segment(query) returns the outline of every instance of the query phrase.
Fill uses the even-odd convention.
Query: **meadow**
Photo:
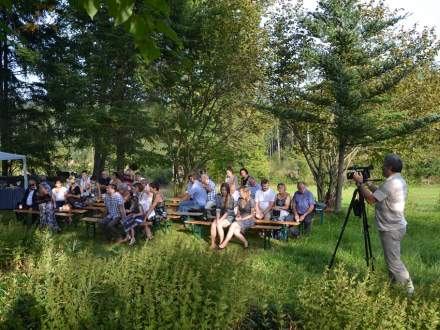
[[[196,238],[175,224],[170,234],[158,233],[152,242],[138,242],[134,247],[107,245],[98,237],[94,239],[87,237],[83,226],[68,227],[59,235],[33,229],[16,222],[11,213],[1,212],[0,239],[0,328],[11,329],[267,329],[341,329],[375,328],[380,329],[435,329],[439,327],[440,267],[440,242],[439,238],[440,210],[440,186],[411,187],[407,209],[408,231],[403,243],[403,259],[412,276],[417,294],[409,298],[401,288],[388,285],[385,266],[373,218],[373,209],[369,206],[369,218],[376,269],[374,273],[368,272],[363,255],[363,239],[360,221],[353,216],[350,220],[336,259],[336,268],[326,273],[326,266],[333,251],[344,215],[325,215],[324,223],[319,225],[316,217],[311,236],[285,242],[274,241],[271,249],[263,250],[263,240],[251,235],[249,251],[244,251],[236,241],[225,251],[209,251],[207,240]],[[344,191],[344,200],[347,204],[351,196],[351,188]]]

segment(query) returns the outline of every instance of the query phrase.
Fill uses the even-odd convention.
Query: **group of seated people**
[[[102,194],[105,206],[105,213],[103,218],[100,223],[105,236],[108,241],[120,243],[128,242],[132,246],[135,242],[135,227],[140,226],[144,235],[148,241],[153,239],[153,233],[151,229],[154,222],[167,218],[164,198],[160,191],[160,185],[156,182],[149,183],[144,180],[139,180],[132,184],[118,183],[108,183],[105,187],[105,194]],[[100,189],[104,189],[104,184],[100,183]],[[121,230],[125,231],[122,238],[121,235]],[[103,172],[101,178],[107,175]]]
[[[53,189],[44,176],[40,177],[39,185],[35,179],[29,179],[29,186],[25,191],[24,197],[18,207],[22,209],[40,210],[40,227],[45,227],[58,232],[60,228],[56,220],[55,211],[66,212],[72,209],[81,209],[97,200],[104,200],[105,210],[104,217],[101,222],[107,239],[131,244],[135,242],[134,228],[139,225],[143,228],[143,232],[148,240],[153,239],[153,234],[150,228],[153,222],[161,218],[166,218],[164,199],[160,192],[158,183],[149,183],[137,173],[132,176],[127,175],[128,170],[122,175],[115,172],[110,178],[107,171],[103,171],[97,180],[89,176],[87,171],[82,171],[80,178],[68,177],[64,186],[62,180],[56,180]],[[121,238],[119,234],[119,229],[124,229],[125,235]],[[34,223],[37,216],[32,215]]]
[[[106,238],[110,241],[121,243],[126,242],[131,245],[135,243],[135,229],[138,225],[148,241],[153,239],[152,225],[155,221],[167,218],[165,202],[158,183],[150,183],[141,177],[139,173],[131,173],[127,171],[122,174],[114,173],[111,178],[106,170],[97,178],[90,177],[84,170],[79,178],[69,177],[64,186],[61,180],[57,180],[52,188],[45,177],[41,177],[39,185],[33,178],[29,182],[29,187],[25,192],[20,208],[32,208],[40,211],[40,226],[49,228],[55,231],[61,231],[55,216],[55,210],[67,211],[73,208],[81,209],[87,205],[89,201],[104,200],[105,212],[100,223]],[[292,197],[287,193],[285,183],[277,184],[277,193],[271,189],[267,179],[263,179],[259,185],[245,167],[240,170],[240,178],[234,175],[232,168],[227,168],[225,181],[221,185],[219,194],[215,183],[206,173],[199,175],[195,173],[190,174],[186,192],[180,203],[178,210],[183,213],[193,211],[210,212],[214,218],[211,227],[211,248],[224,249],[235,235],[243,243],[244,247],[248,248],[248,242],[243,234],[245,230],[253,226],[256,220],[289,221],[303,222],[305,234],[310,234],[315,204],[314,197],[303,182],[297,183],[297,190]],[[299,230],[292,232],[296,238],[299,234]],[[229,230],[225,236],[225,229]]]
[[[221,184],[220,193],[216,193],[216,186],[206,173],[199,176],[195,173],[190,174],[186,192],[177,210],[182,213],[194,211],[205,211],[209,212],[215,210],[215,218],[211,225],[211,248],[225,249],[233,236],[237,237],[247,249],[248,243],[243,234],[245,230],[253,226],[256,220],[289,221],[295,221],[304,224],[304,232],[310,235],[315,206],[313,194],[307,189],[304,182],[298,182],[297,189],[292,198],[287,192],[285,184],[280,182],[277,186],[278,194],[271,190],[268,179],[263,179],[259,185],[245,167],[240,170],[240,186],[237,178],[234,174],[232,168],[228,168],[225,182]],[[299,230],[293,230],[294,237],[299,237]],[[225,228],[229,228],[226,238],[224,232]],[[217,238],[219,243],[217,246]]]

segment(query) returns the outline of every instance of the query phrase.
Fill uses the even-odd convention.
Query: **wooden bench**
[[[268,246],[270,249],[271,245],[271,240],[274,231],[283,229],[282,228],[282,226],[265,225],[261,225],[257,224],[249,228],[251,230],[255,230],[259,231],[263,233],[264,244],[264,248],[265,250]]]
[[[262,232],[264,241],[264,249],[271,246],[271,242],[270,241],[272,237],[272,233],[283,228],[280,224],[280,222],[272,221],[266,221],[256,221],[256,224],[250,228],[250,229]],[[213,221],[189,220],[184,222],[186,228],[187,226],[191,233],[200,238],[202,238],[203,234],[203,228],[208,226],[210,227]],[[260,223],[270,223],[265,225]],[[295,222],[292,222],[297,225],[299,225]]]
[[[172,211],[168,211],[167,214],[168,214],[168,218],[172,220],[177,220],[179,221],[184,217],[198,218],[203,216],[205,214],[202,212],[188,212]]]
[[[55,211],[55,216],[58,217],[68,218],[69,223],[72,222],[72,218],[73,212],[67,211]],[[28,209],[14,209],[14,211],[17,215],[17,213],[22,214],[29,214],[40,215],[40,213],[38,210]]]
[[[84,217],[79,220],[83,222],[86,224],[86,230],[87,236],[89,236],[90,228],[92,228],[93,238],[95,238],[96,234],[96,224],[99,224],[101,220],[101,218],[89,217]]]

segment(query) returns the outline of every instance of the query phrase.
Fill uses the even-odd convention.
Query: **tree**
[[[71,0],[71,4],[85,9],[89,16],[93,19],[100,9],[105,8],[106,12],[114,19],[114,26],[123,25],[132,35],[139,52],[145,61],[149,62],[158,58],[161,51],[157,43],[157,34],[162,35],[173,41],[176,45],[180,45],[180,41],[175,31],[171,28],[169,19],[170,11],[170,7],[167,0],[105,0]]]
[[[70,6],[59,9],[57,18],[60,36],[51,48],[47,50],[45,56],[51,59],[45,67],[45,87],[48,92],[48,103],[56,110],[57,120],[63,130],[63,137],[66,142],[81,147],[92,146],[94,151],[94,174],[98,174],[104,167],[111,154],[116,153],[115,168],[121,171],[127,164],[127,155],[137,152],[143,145],[143,140],[151,135],[151,127],[144,88],[137,76],[137,71],[140,66],[139,58],[135,50],[133,37],[122,27],[115,27],[105,10],[101,10],[92,21],[84,13]]]
[[[387,107],[390,92],[406,77],[423,64],[432,62],[439,48],[432,30],[425,30],[420,33],[414,28],[407,30],[400,29],[398,25],[405,17],[400,11],[392,11],[381,2],[372,1],[367,3],[357,0],[324,0],[319,2],[316,9],[309,13],[300,13],[294,20],[284,19],[283,35],[289,38],[289,42],[296,50],[289,64],[300,68],[295,76],[303,79],[293,82],[289,81],[278,91],[282,95],[288,91],[294,93],[294,104],[278,103],[279,107],[274,112],[292,119],[317,125],[328,130],[335,139],[337,151],[337,174],[336,211],[341,209],[342,191],[347,154],[357,147],[374,144],[398,136],[409,134],[431,122],[439,119],[437,115],[406,119],[399,116],[400,110]]]
[[[52,114],[43,107],[44,90],[38,82],[27,78],[31,75],[38,76],[40,72],[39,63],[39,56],[42,50],[56,32],[54,26],[46,19],[48,14],[53,10],[56,1],[28,1],[5,2],[0,5],[0,148],[5,151],[26,154],[29,158],[29,165],[43,164],[47,166],[54,147],[54,142],[46,137],[55,135],[53,126],[50,120]],[[2,161],[2,175],[11,174],[11,164],[6,161]]]
[[[191,170],[204,168],[217,146],[229,140],[237,139],[241,134],[240,130],[231,130],[235,119],[243,110],[243,104],[254,97],[256,90],[256,84],[260,79],[259,58],[261,37],[259,26],[261,7],[258,3],[248,0],[223,0],[219,1],[176,1],[172,3],[173,12],[171,16],[173,27],[181,38],[183,45],[181,51],[172,48],[172,44],[161,48],[171,48],[173,52],[164,54],[149,70],[149,74],[145,74],[145,84],[151,87],[151,95],[156,98],[158,105],[157,121],[162,140],[165,144],[169,160],[173,165],[175,182],[180,182]]]

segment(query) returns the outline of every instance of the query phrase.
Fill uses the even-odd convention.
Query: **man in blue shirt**
[[[300,222],[304,222],[304,230],[307,235],[311,233],[312,222],[314,214],[315,202],[313,195],[310,191],[306,189],[306,186],[304,182],[298,182],[297,187],[298,190],[295,193],[292,200],[293,202],[293,209],[294,217],[295,221]]]
[[[179,205],[178,211],[183,212],[187,212],[192,209],[204,209],[207,201],[207,194],[206,190],[198,179],[197,174],[190,174],[189,178],[191,185],[190,189],[186,192],[185,196]]]

